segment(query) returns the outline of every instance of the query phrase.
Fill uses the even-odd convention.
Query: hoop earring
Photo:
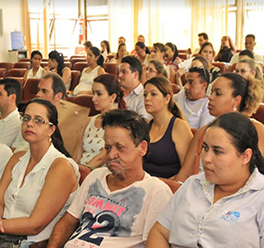
[[[235,105],[233,107],[234,112],[235,111],[237,111],[237,109]]]
[[[49,142],[51,143],[52,142],[52,138],[50,136],[49,138]]]

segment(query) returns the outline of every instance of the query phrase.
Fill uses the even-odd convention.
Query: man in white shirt
[[[144,90],[143,86],[140,81],[142,72],[142,66],[140,60],[133,56],[127,56],[122,59],[119,70],[119,77],[122,88],[123,86],[124,92],[124,98],[128,110],[132,110],[136,112],[140,115],[148,119],[152,116],[148,114],[145,109],[144,102]]]
[[[105,131],[105,148],[107,152],[107,167],[96,169],[87,176],[67,212],[56,225],[52,233],[48,246],[48,248],[63,247],[68,248],[73,247],[77,248],[88,247],[115,248],[113,247],[134,248],[144,248],[148,234],[158,215],[162,211],[169,201],[172,195],[170,188],[158,178],[150,176],[143,169],[143,157],[147,154],[149,141],[148,123],[134,111],[116,109],[108,112],[103,116],[102,125]]]
[[[206,95],[206,91],[208,86],[209,72],[203,68],[198,67],[194,67],[189,70],[186,76],[186,83],[184,87],[180,92],[176,94],[173,98],[177,103],[183,112],[191,128],[198,129],[207,124],[215,118],[209,114],[208,105],[208,99]]]
[[[254,55],[254,59],[256,63],[259,63],[263,65],[264,59],[263,61],[263,56],[257,54],[253,51],[256,44],[255,39],[255,35],[251,34],[248,34],[245,38],[245,49],[252,51]],[[234,65],[233,64],[238,62],[239,60],[239,53],[235,53],[232,58],[230,62],[230,65]]]
[[[17,80],[9,78],[4,79],[0,80],[0,143],[4,143],[9,147],[11,147],[15,140],[20,130],[21,123],[20,119],[20,115],[17,108],[18,103],[20,99],[21,91],[21,85]]]

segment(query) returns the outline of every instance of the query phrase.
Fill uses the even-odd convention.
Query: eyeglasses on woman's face
[[[51,126],[55,125],[51,122],[45,120],[41,117],[39,116],[35,116],[33,119],[32,117],[28,115],[25,115],[20,117],[22,122],[24,123],[28,123],[31,120],[38,125],[47,124],[49,124]]]

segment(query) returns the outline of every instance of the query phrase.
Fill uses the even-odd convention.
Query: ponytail
[[[264,174],[264,159],[258,147],[256,147],[255,151],[253,151],[252,157],[250,163],[250,173],[252,173],[256,167],[257,167],[260,173],[263,174]]]
[[[64,146],[64,143],[59,129],[57,125],[56,128],[54,132],[51,137],[52,141],[53,144],[55,148],[65,155],[67,157],[71,157],[71,156]]]
[[[97,59],[97,64],[102,67],[103,67],[104,62],[104,58],[100,53],[98,60]]]

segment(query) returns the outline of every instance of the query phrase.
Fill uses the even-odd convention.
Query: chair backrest
[[[179,52],[178,57],[184,60],[187,60],[188,58],[188,54],[186,53],[180,53]]]
[[[28,78],[23,88],[22,99],[24,101],[28,101],[34,98],[37,93],[38,89],[38,85],[41,80],[42,79],[34,78]]]
[[[81,73],[80,72],[80,71],[75,70],[71,70],[71,79],[72,77],[71,82],[70,91],[73,91],[76,86],[78,85]]]
[[[253,118],[259,121],[263,124],[264,124],[264,103],[261,103],[258,109],[257,108],[257,112],[251,116]]]
[[[8,76],[5,78],[11,78],[17,80],[21,85],[22,88],[24,84],[24,78],[23,77],[15,76]]]
[[[0,62],[0,68],[5,68],[6,70],[7,71],[12,68],[13,68],[14,63],[10,62]]]
[[[88,175],[91,171],[89,168],[83,165],[79,165],[80,178],[79,182],[80,186],[84,180]]]
[[[107,73],[117,76],[117,64],[115,63],[104,63],[104,68]]]
[[[174,193],[180,188],[181,184],[174,180],[170,179],[163,178],[159,178],[159,179],[168,185],[173,193]]]
[[[19,62],[30,62],[30,58],[23,58],[19,59],[18,63]]]
[[[77,57],[79,58],[74,57],[70,59],[72,66],[72,68],[74,64],[78,62],[86,62],[87,64],[86,58],[84,57]]]
[[[29,68],[30,70],[31,64],[30,62],[18,62],[14,64],[13,68],[24,68],[28,70]]]
[[[40,64],[42,66],[40,67],[44,67],[43,68],[48,66],[48,61],[44,61],[42,60]]]
[[[92,101],[92,97],[94,96],[91,95],[79,95],[81,96],[77,96],[72,99],[72,102],[76,104],[90,108],[90,111],[89,116],[93,116],[100,113],[100,112],[96,110]]]
[[[70,61],[73,61],[71,60],[76,58],[77,59],[86,59],[85,55],[73,55],[70,57]]]
[[[71,69],[72,66],[70,61],[64,61],[65,68],[66,67],[67,67]]]
[[[226,64],[223,62],[212,62],[212,65],[216,67],[220,68],[221,73],[224,73],[226,69]]]
[[[6,75],[6,71],[8,71],[4,68],[0,68],[0,78],[4,78]]]
[[[73,65],[72,70],[77,70],[81,72],[82,72],[83,69],[87,67],[88,67],[88,66],[87,62],[77,62]]]
[[[7,77],[11,76],[12,77],[23,77],[27,70],[28,69],[22,68],[13,68],[9,70],[8,69],[7,76]]]
[[[237,63],[233,63],[235,64],[229,66],[227,70],[229,72],[233,72],[235,70],[236,66]]]

